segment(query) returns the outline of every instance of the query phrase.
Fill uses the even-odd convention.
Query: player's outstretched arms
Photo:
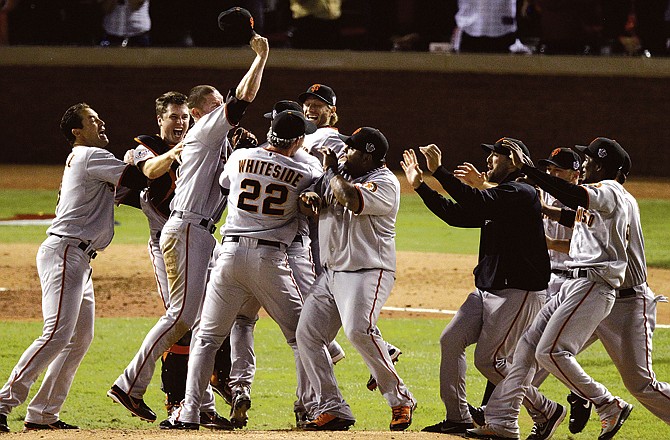
[[[414,150],[408,149],[410,150],[404,150],[403,155],[403,159],[400,163],[402,168],[405,173],[406,178],[409,184],[416,190],[423,182],[423,172],[419,166],[416,154]]]

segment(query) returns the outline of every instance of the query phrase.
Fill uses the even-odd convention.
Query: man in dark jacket
[[[419,148],[427,160],[427,168],[454,200],[447,199],[426,185],[414,150],[405,150],[401,164],[408,180],[430,210],[447,223],[457,227],[481,228],[479,259],[474,271],[476,287],[441,334],[440,394],[446,408],[446,419],[436,424],[426,427],[423,431],[455,434],[462,433],[473,426],[467,403],[465,389],[466,347],[475,343],[475,366],[494,385],[504,378],[518,339],[542,306],[550,274],[550,268],[541,213],[540,199],[535,189],[526,183],[515,181],[521,175],[511,162],[509,149],[503,145],[504,138],[491,145],[481,144],[488,153],[486,179],[491,187],[483,190],[471,187],[463,183],[441,165],[441,152],[435,144]]]

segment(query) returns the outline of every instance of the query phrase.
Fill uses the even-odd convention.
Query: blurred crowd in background
[[[217,25],[217,17],[220,12],[234,6],[244,7],[252,13],[257,31],[270,40],[271,47],[307,49],[458,52],[521,53],[599,55],[670,56],[670,0],[236,0],[0,0],[0,44],[19,45],[134,46],[179,47],[223,47],[228,45]]]

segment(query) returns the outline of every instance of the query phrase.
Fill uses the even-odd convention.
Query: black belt
[[[296,235],[293,240],[293,242],[297,242],[303,244],[304,244],[303,240],[303,236],[301,235]]]
[[[563,276],[567,278],[573,279],[578,278],[588,278],[588,269],[578,269],[566,270],[552,269],[551,272],[555,274]]]
[[[70,239],[79,240],[79,244],[76,246],[79,248],[87,254],[91,259],[95,259],[97,255],[97,251],[94,249],[90,248],[90,244],[87,243],[77,238],[73,237],[63,236],[58,234],[52,233],[49,234],[61,238],[66,238]]]
[[[216,229],[216,225],[214,224],[213,220],[206,218],[201,218],[201,219],[198,224],[199,225],[203,227],[207,230],[212,234],[213,234]],[[171,215],[172,215],[179,218],[183,218],[184,214],[182,211],[173,211]]]
[[[275,247],[279,249],[281,249],[281,245],[282,245],[280,242],[272,241],[261,239],[256,239],[258,245],[262,245]],[[225,236],[222,241],[223,242],[234,242],[239,243],[241,237],[239,236]]]
[[[617,298],[625,298],[634,297],[636,294],[634,288],[627,288],[625,289],[617,290],[616,294]]]

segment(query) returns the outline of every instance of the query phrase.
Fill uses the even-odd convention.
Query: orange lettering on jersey
[[[595,220],[595,216],[587,210],[582,207],[578,207],[575,219],[576,222],[579,222],[584,224],[589,227],[592,227]]]

